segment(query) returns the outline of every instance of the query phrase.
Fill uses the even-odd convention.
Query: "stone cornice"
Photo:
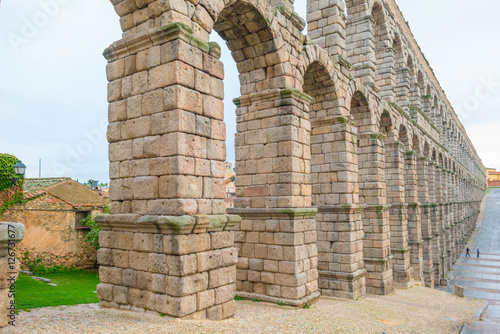
[[[187,43],[197,47],[203,51],[211,54],[215,57],[220,58],[220,47],[217,43],[213,42],[208,43],[193,35],[193,31],[190,27],[183,23],[175,22],[170,24],[148,30],[126,37],[123,39],[115,42],[103,51],[103,56],[110,62],[114,61],[150,48],[154,46],[163,44],[173,40],[180,39]]]
[[[240,216],[244,219],[307,219],[312,218],[317,215],[318,209],[316,208],[234,208],[232,209],[227,209],[227,212],[231,214]]]
[[[106,214],[96,216],[95,221],[101,226],[102,230],[122,231],[148,233],[177,234],[191,234],[232,230],[241,220],[240,216],[230,215],[214,215],[172,216],[153,216],[149,215],[143,216],[135,214]]]

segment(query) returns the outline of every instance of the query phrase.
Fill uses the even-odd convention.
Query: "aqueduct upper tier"
[[[356,299],[368,293],[387,294],[396,286],[408,287],[418,280],[430,287],[446,283],[446,275],[474,228],[487,183],[484,166],[394,1],[352,0],[311,0],[307,2],[307,23],[295,13],[292,0],[111,0],[119,17],[124,37],[106,49],[109,110],[109,142],[111,214],[99,217],[102,228],[99,254],[101,284],[97,288],[102,307],[157,311],[174,317],[221,319],[234,315],[234,295],[297,306],[314,302],[321,294]],[[241,96],[235,100],[237,118],[236,151],[236,208],[227,213],[224,206],[224,162],[226,158],[223,89],[224,70],[218,45],[209,39],[213,29],[225,40],[239,71]]]

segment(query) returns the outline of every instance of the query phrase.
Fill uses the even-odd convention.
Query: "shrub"
[[[65,272],[82,271],[77,269],[73,266],[53,265],[52,266],[45,264],[43,258],[39,257],[34,257],[30,258],[29,256],[30,252],[28,251],[23,254],[22,261],[23,265],[36,276],[41,276],[50,273],[58,273]]]
[[[86,240],[94,247],[98,250],[100,248],[99,245],[99,233],[101,229],[99,225],[94,219],[96,217],[90,216],[89,216],[79,221],[81,222],[80,223],[88,227],[90,227],[90,231],[87,235]],[[105,208],[105,213],[108,214],[109,212],[109,207]]]
[[[90,231],[88,233],[86,237],[86,241],[90,243],[91,245],[97,249],[99,249],[99,232],[101,229],[99,225],[94,221],[94,217],[90,216],[87,216],[87,217],[80,220],[80,223],[85,226],[90,227]]]

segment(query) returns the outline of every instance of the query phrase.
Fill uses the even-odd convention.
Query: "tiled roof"
[[[24,186],[24,190],[25,194],[32,194],[36,192],[44,189],[48,187],[70,179],[71,178],[64,177],[60,177],[58,178],[41,178],[25,179]]]
[[[35,198],[44,194],[46,194],[46,192],[42,190],[38,190],[31,193],[28,193],[25,189],[24,191],[24,199],[27,200]]]

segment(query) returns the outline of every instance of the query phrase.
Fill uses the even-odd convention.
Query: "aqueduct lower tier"
[[[306,24],[294,11],[293,0],[112,0],[123,30],[123,37],[104,52],[108,61],[109,141],[111,215],[100,216],[100,279],[98,293],[102,307],[155,311],[176,317],[220,319],[234,315],[234,293],[243,297],[298,306],[315,301],[321,294],[354,299],[369,293],[387,294],[396,286],[408,287],[418,280],[430,287],[446,283],[446,276],[475,226],[487,182],[484,167],[393,0],[310,0],[307,4],[308,34],[301,33]],[[208,39],[213,29],[225,40],[238,67],[242,97],[235,99],[237,118],[236,153],[237,208],[226,214],[224,203],[225,124],[223,120],[224,72],[219,46]]]

